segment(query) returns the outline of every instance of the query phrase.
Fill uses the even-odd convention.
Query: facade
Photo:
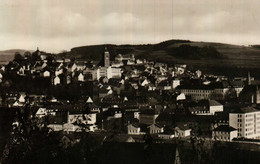
[[[78,81],[82,81],[83,83],[84,79],[84,76],[81,72],[78,76]]]
[[[243,138],[259,139],[260,137],[260,111],[259,111],[252,107],[244,107],[246,108],[241,108],[236,111],[229,114],[229,126],[231,126],[238,130],[238,138],[245,137]]]
[[[221,125],[219,126],[213,130],[212,134],[212,138],[213,140],[222,141],[232,141],[233,138],[237,138],[238,134],[237,128],[236,130],[235,128],[228,126],[230,125]]]
[[[176,137],[183,138],[181,137],[186,137],[190,136],[191,132],[191,128],[190,128],[186,125],[180,125],[176,127],[175,128],[175,132],[174,136]]]
[[[86,80],[89,81],[99,80],[100,78],[100,72],[99,68],[95,69],[86,69],[84,72],[84,73],[86,76]]]
[[[180,85],[180,80],[176,79],[172,81],[172,88],[174,89],[178,86]]]
[[[215,112],[223,112],[223,105],[214,100],[209,100],[209,111],[211,115],[215,115]]]
[[[204,99],[211,99],[222,100],[226,97],[225,96],[229,89],[227,88],[211,88],[206,86],[204,87],[199,87],[201,88],[196,87],[192,88],[184,88],[180,89],[180,92],[183,93],[188,96],[191,96],[191,100],[192,99],[196,101]]]
[[[57,75],[53,80],[53,84],[56,85],[60,84],[60,79]]]
[[[164,128],[156,124],[151,124],[153,125],[148,126],[150,134],[159,133],[163,133],[164,132]]]
[[[140,133],[140,127],[136,125],[132,124],[129,124],[127,127],[127,133],[133,135],[139,135]]]

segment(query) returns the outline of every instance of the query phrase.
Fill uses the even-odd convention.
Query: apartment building
[[[260,139],[260,111],[252,107],[244,107],[246,108],[241,108],[229,114],[229,126],[233,127],[238,130],[238,138],[244,137],[245,138]]]

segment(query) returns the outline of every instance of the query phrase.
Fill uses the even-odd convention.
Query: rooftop
[[[229,132],[237,130],[236,129],[228,125],[221,125],[219,126],[212,131],[216,131]]]

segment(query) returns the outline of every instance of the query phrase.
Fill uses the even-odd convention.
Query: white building
[[[83,83],[84,79],[84,76],[81,72],[78,76],[78,81],[82,81]]]
[[[209,100],[209,113],[212,115],[216,114],[214,113],[217,112],[223,112],[223,105],[218,102],[214,100]]]
[[[183,138],[181,137],[186,137],[190,136],[191,132],[191,128],[187,127],[189,126],[185,124],[184,125],[180,125],[176,127],[175,128],[175,132],[174,136],[176,137]]]
[[[60,84],[60,79],[57,75],[53,80],[53,84],[56,85]]]
[[[148,126],[150,134],[159,133],[163,133],[164,132],[164,128],[159,125],[155,124],[151,124],[153,125]]]
[[[100,67],[99,70],[99,76],[102,77],[107,77],[108,79],[113,78],[121,78],[121,73],[122,75],[121,70],[121,68],[116,68],[112,67],[108,66],[110,67]]]
[[[178,86],[180,85],[180,80],[178,79],[176,79],[172,81],[172,88],[174,89]]]
[[[233,127],[238,130],[238,138],[242,137],[246,138],[259,139],[260,137],[260,111],[252,107],[244,107],[246,108],[241,108],[236,111],[229,114],[229,125]]]

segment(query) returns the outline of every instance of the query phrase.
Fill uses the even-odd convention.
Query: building
[[[179,125],[176,127],[175,128],[175,132],[174,136],[177,137],[181,137],[179,138],[186,137],[190,136],[191,132],[191,128],[189,128],[187,124],[183,124],[185,125]]]
[[[172,88],[174,89],[178,86],[180,85],[180,80],[178,79],[174,79],[172,82]]]
[[[109,67],[110,65],[110,55],[108,51],[107,52],[107,48],[106,47],[104,54],[104,67]]]
[[[220,83],[212,83],[209,85],[192,85],[178,86],[177,88],[180,92],[185,94],[186,96],[190,96],[192,100],[199,101],[197,100],[208,99],[222,100],[226,97],[228,90],[229,92],[229,86],[226,86],[226,83],[223,83],[223,84],[219,82]]]
[[[95,69],[91,68],[89,68],[85,70],[84,73],[86,76],[86,80],[89,81],[99,80],[100,78],[100,72],[99,68]]]
[[[209,112],[211,115],[215,115],[215,112],[223,112],[223,105],[218,102],[215,100],[209,100]]]
[[[221,125],[219,126],[213,130],[212,134],[212,138],[213,140],[222,141],[232,141],[233,138],[237,138],[238,134],[237,128],[236,130],[235,128],[228,126],[230,125]]]
[[[243,107],[245,108],[240,108],[233,112],[229,114],[229,126],[233,127],[238,130],[238,138],[244,137],[245,138],[259,139],[260,137],[260,111],[252,107]]]
[[[163,133],[164,132],[164,128],[161,126],[157,124],[153,124],[149,126],[148,126],[150,134],[159,133]]]
[[[139,135],[140,133],[140,127],[137,125],[133,124],[129,124],[127,127],[127,133],[130,134],[135,135]]]
[[[129,124],[127,127],[127,133],[131,135],[142,135],[146,134],[147,125],[146,127],[146,125],[138,124]]]

